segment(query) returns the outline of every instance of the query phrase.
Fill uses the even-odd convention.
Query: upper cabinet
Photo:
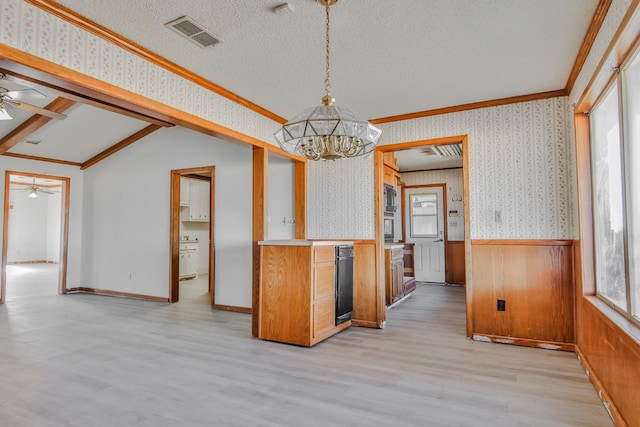
[[[210,222],[210,182],[205,180],[195,179],[181,178],[181,220],[187,222]],[[186,204],[183,203],[183,187],[189,188],[186,192],[188,199]]]
[[[188,207],[190,202],[189,198],[190,192],[190,187],[189,183],[190,179],[181,177],[180,180],[180,206],[183,207]]]
[[[384,174],[383,179],[384,183],[395,187],[399,185],[400,179],[400,175],[399,170],[395,156],[393,152],[386,152],[383,154]]]

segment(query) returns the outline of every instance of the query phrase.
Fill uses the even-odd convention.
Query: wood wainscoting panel
[[[353,302],[352,325],[379,328],[381,323],[377,317],[378,310],[377,309],[379,295],[377,290],[375,260],[375,241],[371,241],[354,242],[354,279]]]
[[[445,259],[445,282],[453,284],[465,284],[465,241],[447,241],[445,246],[446,250]]]
[[[474,335],[495,336],[513,338],[514,345],[520,340],[532,340],[557,344],[574,344],[574,294],[573,249],[572,245],[514,244],[510,241],[508,244],[472,245],[473,267],[473,321]],[[505,300],[505,311],[498,311],[497,299]]]

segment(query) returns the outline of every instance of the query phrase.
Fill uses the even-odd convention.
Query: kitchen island
[[[336,246],[346,245],[351,242],[337,241],[278,240],[260,242],[260,277],[258,337],[262,339],[304,346],[312,346],[347,328],[351,325],[350,319],[336,326]]]

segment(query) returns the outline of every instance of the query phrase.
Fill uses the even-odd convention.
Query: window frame
[[[629,203],[627,203],[627,195],[630,190],[629,178],[627,171],[631,169],[627,136],[629,131],[628,122],[625,118],[628,102],[628,96],[625,88],[624,73],[627,68],[640,54],[640,43],[636,43],[619,67],[613,68],[613,74],[593,103],[590,111],[586,112],[589,117],[589,132],[590,176],[591,180],[590,189],[592,195],[590,204],[591,212],[591,231],[594,245],[593,250],[594,267],[595,295],[598,299],[636,325],[640,327],[640,312],[638,317],[633,316],[633,303],[640,295],[635,295],[635,291],[631,285],[629,251],[629,224],[628,219],[631,215]],[[593,121],[591,113],[599,107],[614,85],[617,85],[617,95],[618,99],[617,108],[619,131],[620,164],[621,174],[623,229],[623,246],[625,271],[624,275],[626,296],[625,301],[625,309],[621,308],[608,297],[600,292],[596,267],[598,254],[595,247],[596,221],[595,213],[596,209],[595,200],[594,153],[594,144]]]

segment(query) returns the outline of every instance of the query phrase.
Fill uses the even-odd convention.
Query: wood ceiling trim
[[[15,181],[10,181],[11,186],[12,185],[27,186],[32,186],[33,184],[34,183]],[[37,187],[48,188],[58,188],[62,187],[62,184],[46,185],[48,184],[37,184]]]
[[[93,98],[99,101],[146,114],[155,118],[230,142],[262,147],[266,143],[256,138],[218,124],[211,121],[150,99],[117,86],[59,65],[55,63],[4,44],[0,43],[0,70],[9,76],[65,93],[79,94],[83,97]]]
[[[28,119],[0,140],[0,154],[3,154],[25,139],[53,119],[49,117],[35,114]],[[77,103],[75,101],[60,97],[58,97],[44,108],[55,112],[62,113]]]
[[[413,119],[432,116],[459,112],[483,108],[493,107],[516,103],[553,98],[568,95],[563,88],[558,90],[550,91],[532,94],[511,97],[472,103],[411,113],[374,119],[369,122],[373,124],[382,124],[386,123]]]
[[[12,157],[30,160],[40,161],[59,164],[67,165],[71,166],[80,167],[82,164],[78,162],[74,162],[70,161],[55,159],[41,157],[14,153],[5,152],[1,154],[4,156]]]
[[[197,84],[213,92],[281,124],[285,124],[287,120],[264,108],[176,64],[106,28],[51,0],[24,0],[27,2],[70,23],[87,31],[149,61],[171,72]]]
[[[612,0],[600,0],[582,43],[565,87],[567,94],[570,94],[579,75],[602,25],[612,2]]]
[[[152,124],[144,128],[119,142],[81,164],[81,170],[86,169],[121,150],[126,147],[161,128],[162,126]]]

